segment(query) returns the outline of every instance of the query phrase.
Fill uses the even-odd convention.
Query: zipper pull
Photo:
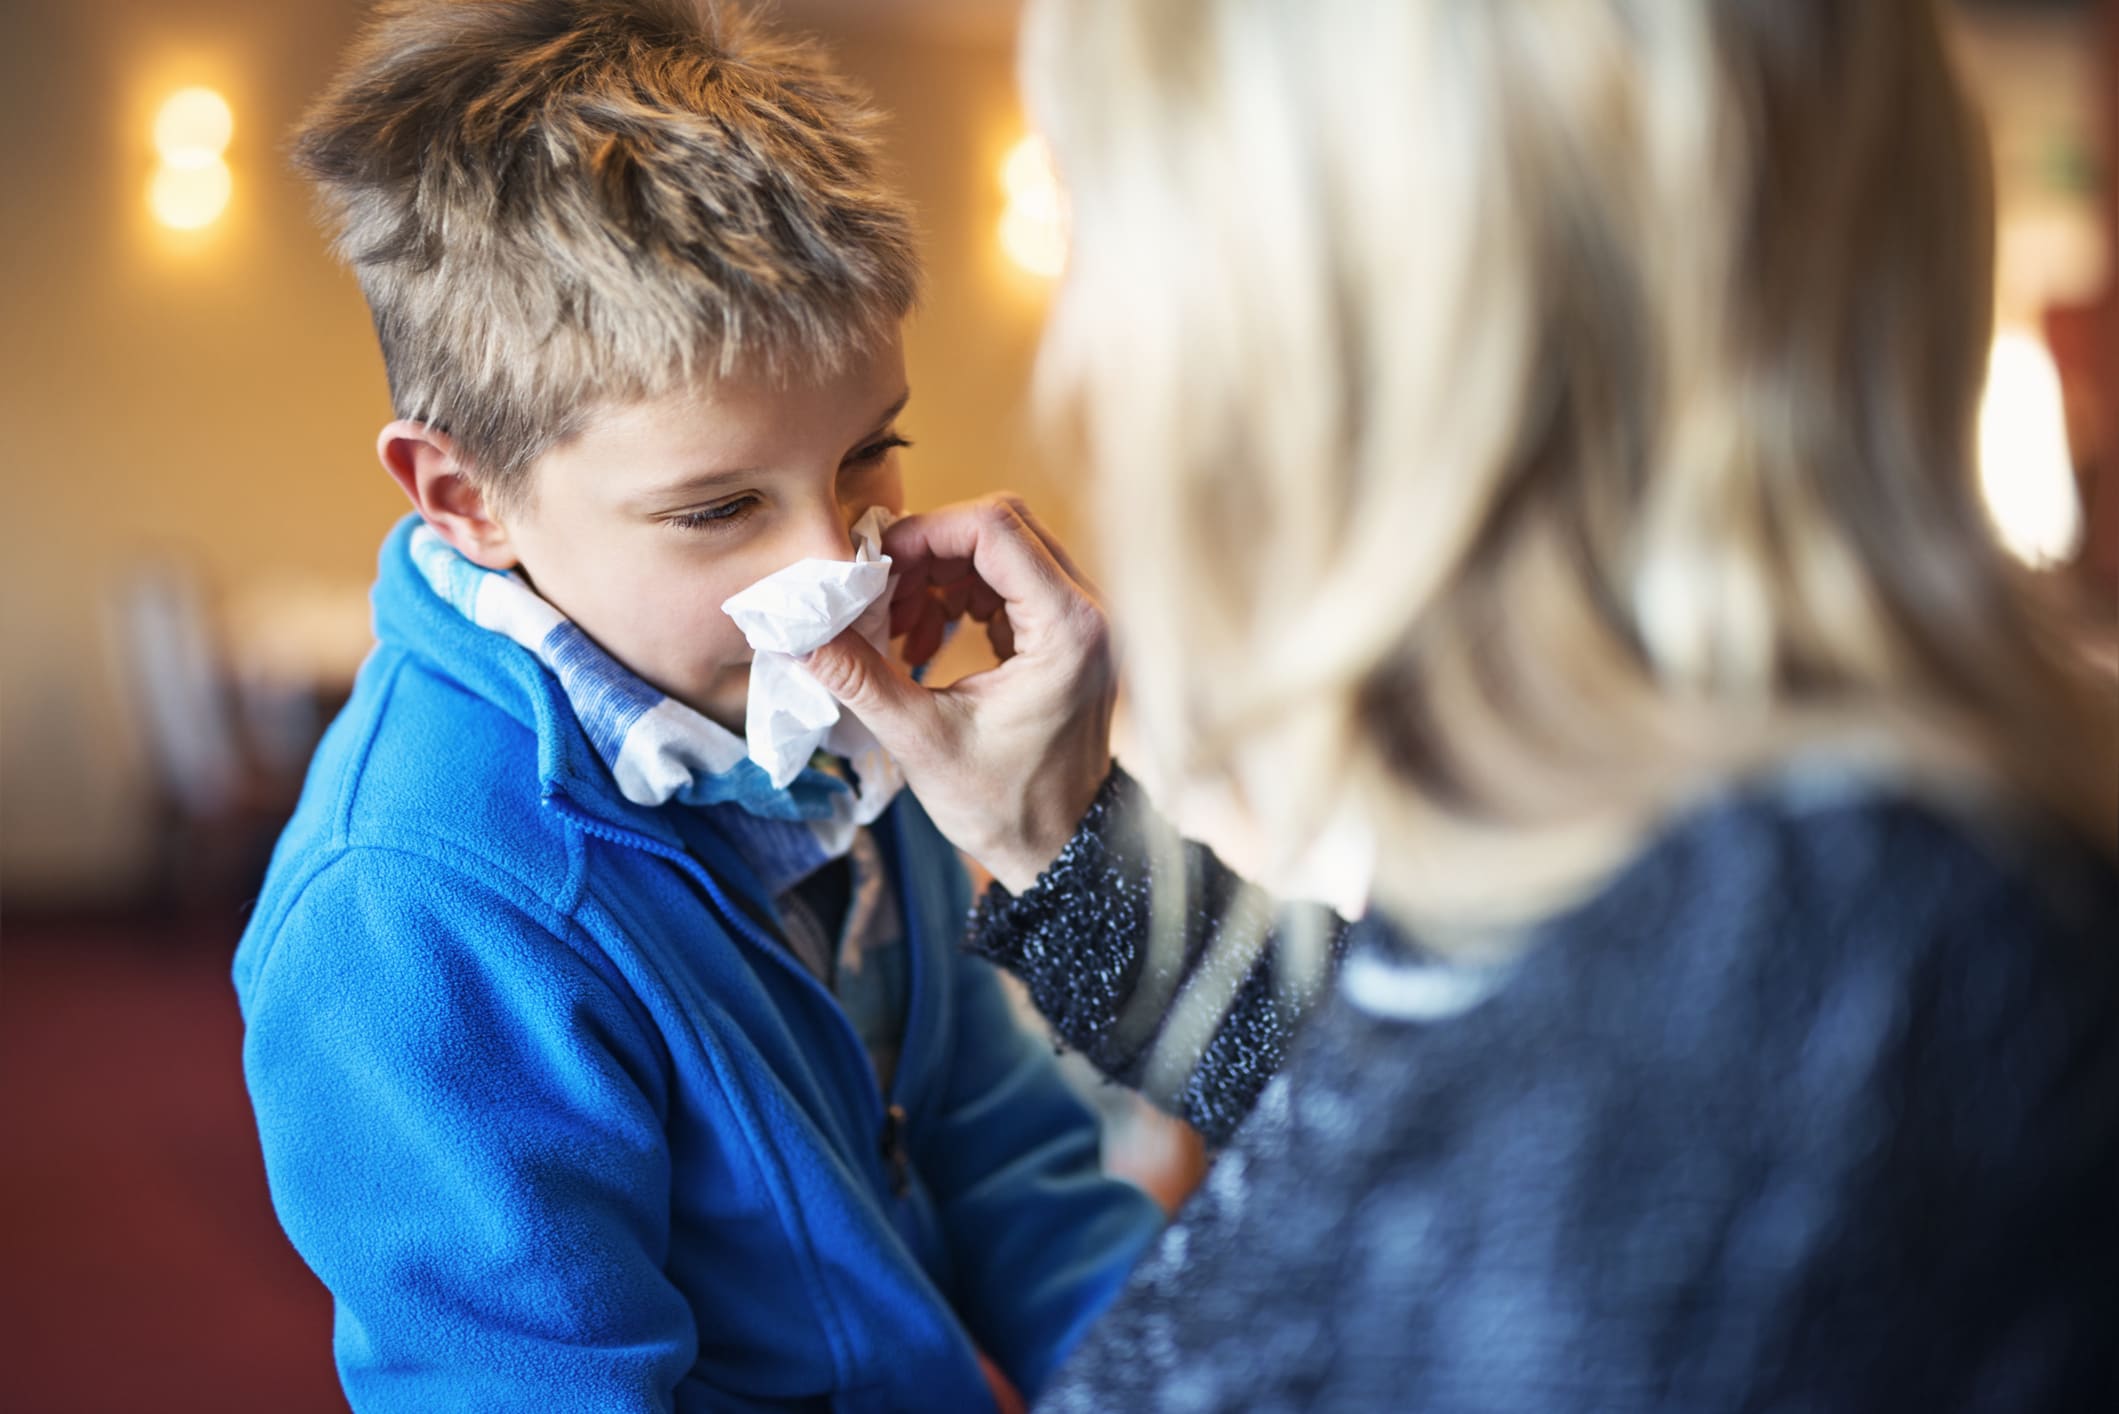
[[[880,1145],[882,1156],[890,1175],[894,1195],[902,1199],[908,1195],[910,1184],[910,1159],[905,1144],[906,1113],[902,1106],[894,1104],[889,1106],[885,1114]]]

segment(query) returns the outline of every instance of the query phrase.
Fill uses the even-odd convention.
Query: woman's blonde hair
[[[2119,786],[2109,703],[2081,675],[2028,580],[2000,554],[1976,493],[1974,419],[1991,335],[1991,199],[1983,130],[1952,74],[1936,6],[1920,0],[1043,0],[1028,20],[1027,78],[1071,195],[1075,247],[1043,358],[1044,393],[1095,465],[1130,683],[1153,739],[1191,769],[1231,773],[1288,852],[1337,811],[1356,807],[1380,832],[1379,903],[1431,926],[1534,915],[1601,880],[1659,819],[1713,785],[1824,753],[1879,768],[1911,786],[2025,806],[2115,847]]]

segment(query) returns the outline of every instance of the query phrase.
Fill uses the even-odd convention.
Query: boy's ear
[[[453,547],[477,564],[495,570],[510,570],[519,562],[505,525],[494,515],[484,491],[458,459],[453,441],[447,434],[422,422],[401,419],[386,425],[378,436],[377,455],[387,473],[401,487],[423,519]]]

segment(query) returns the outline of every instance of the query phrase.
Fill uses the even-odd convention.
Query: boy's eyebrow
[[[701,473],[687,477],[657,489],[648,499],[659,504],[678,497],[691,496],[726,484],[755,478],[767,474],[767,469],[760,467],[740,467]],[[863,436],[873,436],[889,425],[905,408],[910,401],[911,391],[908,387],[870,425],[871,431]]]
[[[894,402],[873,421],[872,428],[876,431],[880,431],[898,416],[908,404],[912,395],[909,386],[899,394]]]
[[[722,486],[756,478],[765,473],[759,467],[739,467],[691,475],[657,488],[640,497],[638,503],[643,508],[652,510],[716,489]]]

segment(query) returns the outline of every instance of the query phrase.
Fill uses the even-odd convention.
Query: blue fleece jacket
[[[960,952],[969,889],[954,856],[912,799],[902,798],[878,825],[906,916],[911,978],[905,1049],[887,1097],[837,1004],[771,934],[772,903],[737,854],[688,853],[670,812],[625,802],[553,680],[526,649],[472,624],[434,595],[408,562],[404,525],[385,543],[375,603],[379,647],[320,749],[235,961],[247,1029],[244,1057],[275,1205],[291,1240],[336,1298],[335,1348],[346,1392],[359,1410],[978,1410],[992,1407],[973,1342],[1031,1395],[1117,1288],[1160,1221],[1147,1198],[1100,1174],[1094,1120],[1060,1080],[1049,1045],[1018,1030],[989,964]]]

